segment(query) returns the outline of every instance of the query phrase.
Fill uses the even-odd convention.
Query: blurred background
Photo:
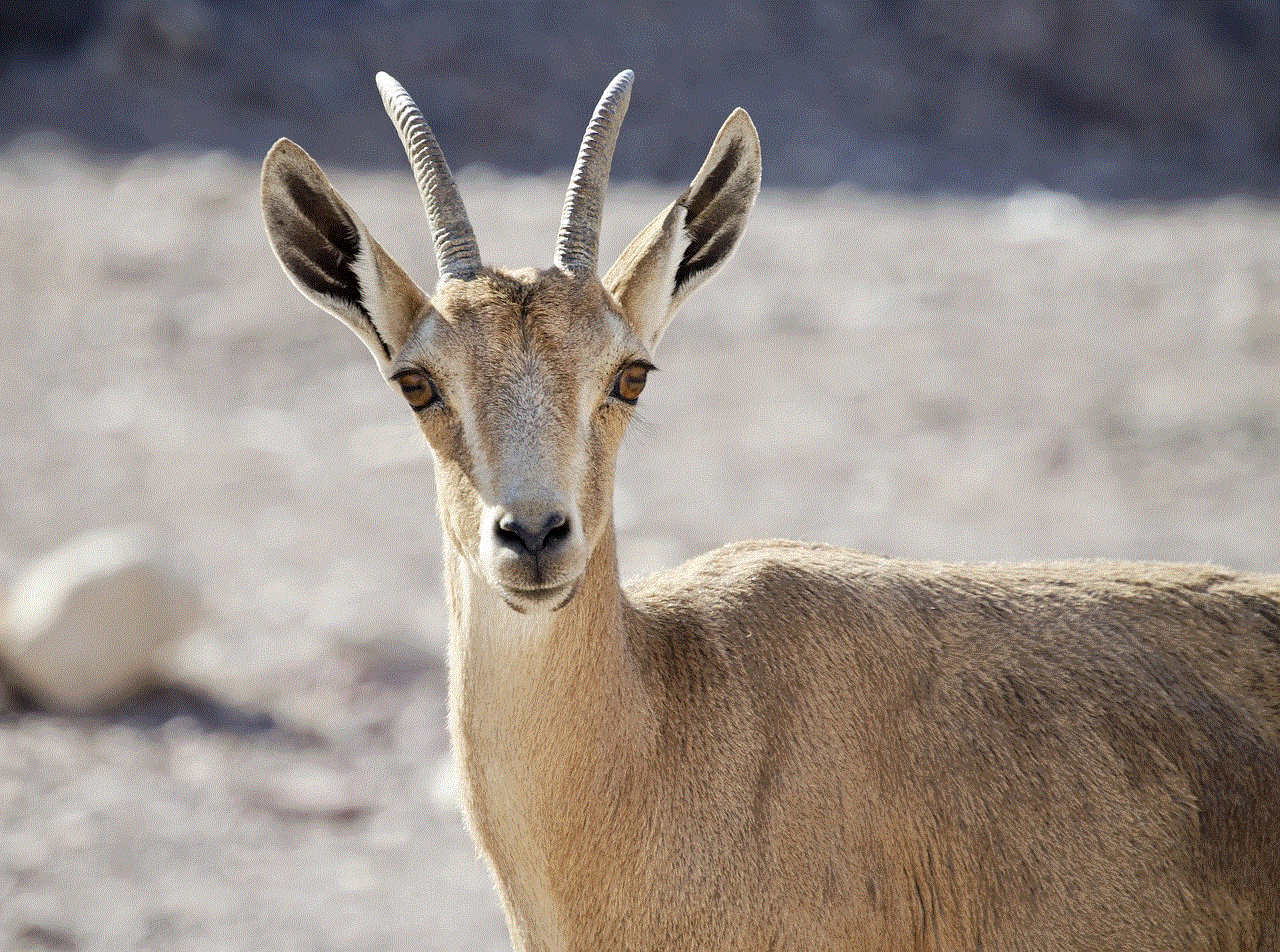
[[[624,66],[638,74],[605,214],[605,263],[688,182],[729,110],[745,105],[762,133],[766,187],[738,255],[677,317],[622,455],[615,506],[624,575],[641,574],[737,538],[814,538],[906,558],[988,560],[1108,557],[1213,562],[1256,572],[1280,567],[1280,5],[1262,0],[1033,0],[671,4],[413,3],[406,0],[7,2],[0,6],[0,330],[0,581],[22,591],[34,562],[86,530],[144,524],[203,607],[154,663],[162,688],[91,715],[50,712],[8,671],[23,646],[0,624],[0,680],[15,681],[0,728],[0,949],[484,950],[507,947],[495,896],[459,819],[444,727],[444,612],[432,478],[421,436],[355,336],[303,300],[281,274],[262,233],[256,183],[262,154],[282,134],[311,150],[378,239],[428,288],[435,271],[421,205],[371,77],[386,68],[415,95],[457,172],[485,257],[505,267],[549,262],[569,167],[599,91]]]
[[[1275,188],[1280,138],[1280,8],[1270,0],[867,0],[856,2],[581,3],[413,2],[406,0],[231,0],[76,0],[60,3],[8,0],[0,14],[0,137],[51,128],[100,155],[123,155],[174,145],[224,150],[255,159],[282,133],[306,141],[318,158],[366,168],[400,167],[370,76],[385,68],[413,92],[457,166],[480,161],[512,172],[539,173],[571,162],[564,152],[605,81],[626,64],[642,77],[616,170],[627,178],[678,180],[711,126],[736,104],[747,108],[760,128],[767,155],[766,184],[822,187],[841,182],[876,191],[1004,193],[1030,183],[1099,198],[1170,198]]]

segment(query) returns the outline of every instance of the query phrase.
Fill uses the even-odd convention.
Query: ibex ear
[[[262,170],[261,195],[267,234],[286,274],[306,297],[350,326],[368,347],[384,370],[404,343],[427,297],[370,235],[361,221],[336,192],[314,160],[296,144],[282,137],[267,154]]]
[[[744,110],[736,109],[721,128],[702,167],[686,192],[642,231],[622,253],[603,280],[605,287],[619,300],[628,318],[653,352],[681,303],[727,261],[741,236],[760,187],[761,164],[759,140],[752,121]]]

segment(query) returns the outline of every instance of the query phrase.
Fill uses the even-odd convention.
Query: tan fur
[[[408,368],[430,377],[442,399],[417,415],[434,453],[451,617],[450,724],[472,830],[498,881],[516,948],[530,952],[682,950],[1280,950],[1280,577],[1247,577],[1216,568],[1102,563],[1001,567],[917,564],[791,541],[734,544],[625,589],[618,578],[611,498],[617,449],[632,410],[608,394],[619,368],[653,350],[680,300],[727,258],[759,185],[759,147],[745,114],[734,114],[692,187],[640,235],[602,282],[556,269],[443,281],[428,303],[397,267],[381,269],[382,283],[347,277],[323,248],[294,264],[340,200],[301,149],[276,147],[263,170],[272,242],[298,286],[376,346],[375,332],[392,346],[379,361],[389,378]],[[496,513],[566,511],[572,530],[555,549],[520,559],[493,543]],[[301,177],[315,185],[291,219],[278,196]],[[361,226],[333,240],[359,257],[372,241]]]
[[[504,607],[473,617],[475,599],[452,571],[449,591],[455,603],[453,727],[475,831],[506,891],[516,939],[530,949],[1280,949],[1280,737],[1280,578],[1249,579],[1211,568],[1112,564],[988,567],[911,564],[795,542],[729,546],[624,592],[618,584],[611,537],[598,547],[577,598],[563,611],[516,633],[500,620]],[[555,927],[519,938],[535,910],[556,909]],[[515,804],[524,822],[515,840],[504,818]]]

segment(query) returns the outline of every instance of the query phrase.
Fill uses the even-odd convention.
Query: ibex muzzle
[[[579,500],[591,487],[583,483],[588,458],[579,434],[583,428],[577,399],[569,399],[557,385],[562,377],[537,364],[521,367],[511,386],[491,388],[486,396],[488,406],[476,414],[481,423],[473,454],[483,461],[480,496],[483,504],[478,552],[485,576],[511,606],[523,611],[542,609],[558,610],[572,597],[574,585],[585,568],[587,551]],[[485,439],[481,434],[499,434],[498,440]]]

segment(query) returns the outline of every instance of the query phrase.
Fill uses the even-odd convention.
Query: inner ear
[[[606,289],[618,302],[624,315],[634,331],[644,342],[650,353],[654,352],[673,314],[672,301],[677,285],[677,277],[687,246],[685,197],[682,196],[646,226],[619,257],[602,281]]]
[[[361,295],[359,278],[353,265],[361,250],[360,230],[346,208],[332,201],[310,181],[292,169],[286,169],[280,178],[293,208],[286,209],[280,201],[264,200],[264,211],[268,220],[268,229],[285,227],[287,216],[293,216],[288,242],[277,249],[284,268],[313,290],[337,299],[359,311],[369,323],[388,359],[392,352],[372,322]]]
[[[693,183],[684,203],[686,211],[684,225],[688,241],[675,272],[672,297],[680,298],[682,289],[692,284],[690,290],[702,281],[693,280],[704,272],[714,269],[726,261],[737,243],[758,187],[758,176],[752,183],[750,168],[740,172],[744,143],[732,138],[727,143],[723,154],[711,169]],[[736,173],[745,179],[735,188],[729,186]],[[750,193],[750,198],[744,203],[743,192]]]
[[[746,112],[740,109],[731,114],[721,128],[699,172],[685,193],[647,226],[624,251],[603,280],[606,287],[615,295],[652,352],[682,302],[727,261],[741,236],[760,186],[760,150],[757,134]]]
[[[314,160],[292,142],[283,138],[268,152],[262,171],[262,205],[268,238],[287,275],[306,297],[356,331],[383,369],[404,344],[426,301],[426,296],[370,234],[356,214],[338,194]]]

